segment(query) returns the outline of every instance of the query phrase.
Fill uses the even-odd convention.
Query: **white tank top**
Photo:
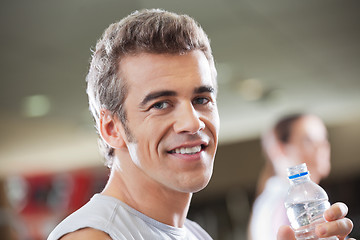
[[[47,240],[57,240],[66,234],[87,227],[96,229],[105,232],[114,240],[120,240],[131,239],[140,240],[144,239],[189,240],[204,240],[213,239],[196,223],[187,219],[186,219],[183,228],[178,228],[164,224],[153,219],[141,213],[115,198],[99,194],[95,194],[87,204],[63,220],[50,234]]]

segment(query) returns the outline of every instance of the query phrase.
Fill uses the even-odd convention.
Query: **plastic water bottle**
[[[287,210],[287,215],[294,231],[297,240],[338,240],[338,237],[318,238],[315,232],[315,226],[320,223],[325,222],[323,215],[324,211],[330,207],[327,194],[322,187],[311,181],[309,172],[305,163],[287,169],[290,186],[285,202],[285,206]]]

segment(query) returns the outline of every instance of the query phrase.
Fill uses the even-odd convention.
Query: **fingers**
[[[348,235],[351,231],[353,227],[353,224],[351,220],[347,218],[344,218],[348,212],[348,207],[343,203],[334,203],[329,209],[325,211],[324,216],[327,222],[322,224],[319,224],[316,228],[316,234],[320,237],[326,237],[334,235],[339,236],[341,238]]]
[[[317,236],[321,237],[338,236],[343,237],[348,235],[351,231],[353,227],[353,224],[351,220],[347,218],[343,218],[333,221],[324,223],[317,225],[315,231],[317,235]]]
[[[344,218],[348,212],[348,207],[343,203],[339,203],[341,202],[333,204],[330,208],[325,211],[324,216],[327,221],[333,221],[339,219]]]
[[[295,235],[293,231],[290,227],[291,226],[281,226],[279,229],[277,236],[277,240],[296,240],[295,237]]]

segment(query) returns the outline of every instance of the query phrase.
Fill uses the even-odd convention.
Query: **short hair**
[[[278,120],[275,125],[274,128],[275,135],[277,139],[281,142],[285,144],[289,142],[290,140],[291,135],[292,127],[295,122],[301,118],[306,116],[305,114],[301,113],[294,113],[296,114],[287,115]]]
[[[87,84],[87,92],[89,100],[89,108],[95,120],[95,126],[99,135],[99,122],[101,109],[106,109],[119,118],[126,131],[126,112],[123,106],[127,93],[126,79],[122,75],[120,69],[121,59],[126,56],[143,53],[164,54],[181,54],[195,50],[199,50],[203,52],[209,62],[212,73],[213,80],[216,87],[216,71],[210,45],[209,39],[199,24],[192,18],[186,15],[180,15],[160,9],[145,9],[140,11],[136,11],[119,21],[110,25],[104,32],[102,36],[97,43],[90,62],[89,71],[86,78]],[[101,151],[105,158],[105,165],[111,167],[113,161],[114,149],[110,146],[99,136],[99,146]]]

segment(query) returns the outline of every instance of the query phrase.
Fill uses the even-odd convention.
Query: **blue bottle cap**
[[[289,180],[290,179],[294,179],[299,177],[304,176],[309,174],[307,167],[305,163],[303,163],[296,166],[290,167],[287,170]]]
[[[305,172],[304,172],[287,177],[290,179],[294,179],[302,176],[308,175],[310,173],[307,171]]]

